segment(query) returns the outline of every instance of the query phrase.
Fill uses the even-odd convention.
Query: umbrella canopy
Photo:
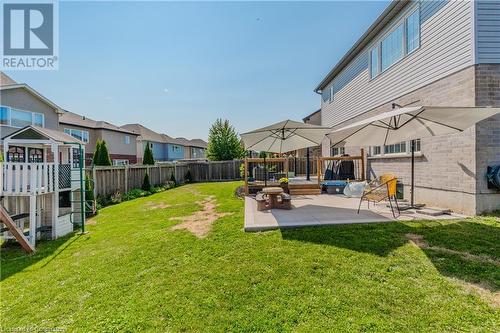
[[[348,146],[379,145],[387,145],[409,140],[450,134],[460,132],[472,126],[476,123],[500,112],[500,108],[476,107],[437,107],[415,106],[401,108],[374,116],[339,129],[332,131],[329,135],[334,145],[341,143]]]
[[[241,137],[247,150],[265,151],[267,152],[282,153],[309,147],[320,145],[326,134],[330,132],[331,128],[302,123],[290,120],[286,120],[253,131],[241,134]]]

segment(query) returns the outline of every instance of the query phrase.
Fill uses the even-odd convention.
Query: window
[[[374,48],[373,48],[370,53],[370,70],[371,78],[373,78],[379,74],[379,70],[378,51],[379,50],[378,46]]]
[[[4,125],[8,125],[9,123],[9,108],[5,107],[1,106],[3,107],[0,107],[0,124]]]
[[[79,168],[80,164],[80,149],[78,148],[70,148],[72,151],[72,168]]]
[[[34,148],[29,148],[28,153],[28,162],[33,163],[43,163],[43,151],[42,149]]]
[[[0,106],[0,124],[9,126],[22,128],[31,125],[39,126],[44,128],[44,114],[15,109],[5,106]]]
[[[327,102],[331,100],[330,99],[331,89],[329,88],[325,88],[322,92],[322,98],[323,102]]]
[[[32,113],[30,112],[13,109],[11,109],[11,126],[18,127],[25,127],[31,125],[32,125]]]
[[[406,51],[408,55],[415,50],[420,46],[420,21],[419,10],[414,11],[406,20]]]
[[[130,136],[126,135],[125,138],[125,144],[130,144]]]
[[[127,165],[129,164],[129,160],[125,159],[114,159],[113,161],[113,165],[116,166],[122,166]]]
[[[384,154],[392,154],[405,153],[406,151],[406,142],[395,143],[397,144],[385,145],[384,148]]]
[[[333,156],[337,156],[345,154],[345,147],[332,147],[331,151],[331,155]]]
[[[33,125],[41,127],[44,127],[44,115],[39,113],[33,113]]]
[[[10,162],[25,162],[25,150],[23,147],[19,147],[13,146],[11,147],[10,147],[7,153],[7,161]]]
[[[70,135],[75,138],[86,143],[90,142],[89,141],[89,132],[87,131],[75,129],[71,129],[65,128],[64,131],[65,133]]]
[[[371,147],[371,156],[381,156],[395,154],[402,154],[407,155],[411,153],[411,141],[407,141],[389,145],[382,146],[375,146]],[[415,152],[421,152],[421,144],[420,139],[415,139]]]
[[[370,75],[372,79],[390,67],[405,56],[411,53],[420,47],[420,16],[419,9],[416,9],[399,23],[399,25],[387,35],[369,51],[370,65]]]
[[[403,24],[400,24],[397,28],[386,37],[381,43],[381,67],[382,71],[386,70],[389,67],[403,57]]]
[[[416,139],[415,142],[415,152],[420,152],[421,150],[421,143],[420,139]],[[411,151],[411,147],[410,145],[409,148],[410,153]],[[411,145],[411,141],[410,144]]]

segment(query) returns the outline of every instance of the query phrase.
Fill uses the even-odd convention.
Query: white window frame
[[[345,147],[332,147],[331,150],[331,155],[334,156],[340,156],[344,154],[345,154]],[[335,149],[337,152],[337,154],[334,153]]]
[[[411,140],[409,141],[405,141],[405,152],[401,152],[387,153],[385,151],[385,147],[387,147],[383,145],[379,146],[370,146],[370,156],[375,157],[382,157],[386,156],[393,157],[403,156],[407,156],[411,155]],[[416,146],[415,153],[421,153],[421,139],[416,139]],[[380,153],[375,153],[375,147],[379,147],[380,149]],[[386,146],[390,146],[392,145],[388,145]]]
[[[13,108],[9,106],[4,105],[0,105],[0,107],[6,108],[7,110],[7,124],[0,124],[2,126],[7,126],[15,128],[23,128],[26,126],[18,126],[12,125],[12,110],[21,112],[30,113],[31,115],[31,125],[36,126],[40,126],[35,124],[35,115],[40,115],[42,118],[42,126],[40,127],[45,127],[45,116],[43,113],[31,111],[26,110],[17,108]]]
[[[420,11],[420,6],[408,13],[403,17],[393,24],[393,27],[387,32],[382,35],[368,50],[370,80],[374,79],[391,68],[409,55],[421,48],[421,34],[422,32],[420,12],[419,13],[419,41],[418,46],[410,52],[408,52],[407,43],[408,38],[407,19],[418,11]],[[403,30],[402,39],[402,56],[397,60],[384,69],[382,67],[382,42],[402,25]],[[373,76],[372,70],[371,57],[371,53],[374,48],[378,48],[377,57],[377,74]]]
[[[113,166],[118,166],[129,165],[129,160],[127,159],[113,159],[112,162]]]
[[[78,139],[78,137],[72,134],[74,130],[75,131],[81,132],[81,141],[85,143],[89,143],[90,139],[90,136],[89,131],[79,129],[71,128],[64,128],[64,133],[65,133],[75,138],[76,139]],[[86,141],[84,137],[84,132],[85,133],[87,137]]]

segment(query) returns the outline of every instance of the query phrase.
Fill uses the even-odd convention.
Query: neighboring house
[[[391,110],[392,102],[402,106],[415,105],[438,106],[500,106],[500,7],[496,1],[393,1],[316,88],[316,92],[321,93],[321,125],[338,128],[374,115]],[[498,190],[488,189],[485,175],[489,165],[500,164],[500,116],[496,115],[461,133],[444,137],[423,138],[417,142],[418,154],[416,165],[416,200],[434,206],[448,207],[456,211],[472,214],[500,208],[500,194]],[[367,166],[368,177],[373,178],[387,172],[395,173],[405,186],[405,197],[409,198],[410,166],[408,141],[386,146],[369,147],[367,142],[368,161]],[[332,154],[329,142],[323,145],[323,156]],[[359,147],[346,147],[346,152],[359,153]]]
[[[184,154],[183,159],[188,160],[195,160],[206,159],[207,142],[201,139],[191,139],[191,140],[181,137],[176,139],[181,142],[184,146]]]
[[[144,151],[147,143],[149,145],[153,153],[154,159],[159,162],[180,160],[184,158],[184,147],[180,141],[167,135],[158,133],[140,124],[128,124],[121,127],[122,128],[133,131],[139,135],[137,139],[137,161],[142,164]]]
[[[64,132],[86,143],[86,164],[90,165],[95,149],[97,140],[103,140],[106,142],[109,154],[112,161],[113,165],[133,164],[137,163],[137,140],[138,134],[132,131],[117,126],[104,121],[97,121],[68,111],[64,111],[59,120],[59,130]]]
[[[312,113],[307,116],[303,118],[303,122],[308,124],[317,125],[321,125],[321,109],[318,109]],[[317,157],[321,156],[321,146],[315,146],[317,147],[313,147],[309,148],[310,153],[310,157]],[[296,156],[299,157],[306,157],[307,153],[307,149],[301,149],[296,152]]]
[[[32,125],[57,130],[59,116],[62,112],[61,108],[32,88],[26,84],[19,84],[2,72],[0,72],[0,139],[17,131],[21,128]]]

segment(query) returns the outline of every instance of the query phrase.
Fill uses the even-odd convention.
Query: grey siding
[[[6,106],[22,110],[44,114],[45,124],[46,128],[57,130],[58,128],[58,115],[53,107],[33,95],[25,89],[20,87],[15,89],[2,90],[0,93],[0,104]],[[20,129],[8,126],[0,125],[0,138],[8,135]]]
[[[496,0],[495,1],[487,0],[480,0],[476,2],[475,20],[476,18],[476,49],[477,63],[500,63],[500,1]]]
[[[335,93],[333,102],[322,102],[322,125],[333,126],[366,112],[376,107],[463,69],[473,64],[473,3],[465,1],[451,1],[431,9],[426,9],[427,13],[432,12],[433,16],[428,16],[421,26],[421,47],[403,59],[375,78],[371,80],[367,65],[362,72]],[[413,2],[404,9],[399,16],[394,19],[352,63],[362,62],[361,58],[366,57],[373,44],[378,41],[397,24],[400,22],[401,18],[417,8],[420,4]],[[341,77],[342,73],[332,80],[334,81]],[[453,105],[453,100],[448,102]]]
[[[420,1],[421,9],[420,13],[421,21],[422,23],[428,20],[429,19],[443,8],[449,1],[449,0],[428,1],[424,0]]]

